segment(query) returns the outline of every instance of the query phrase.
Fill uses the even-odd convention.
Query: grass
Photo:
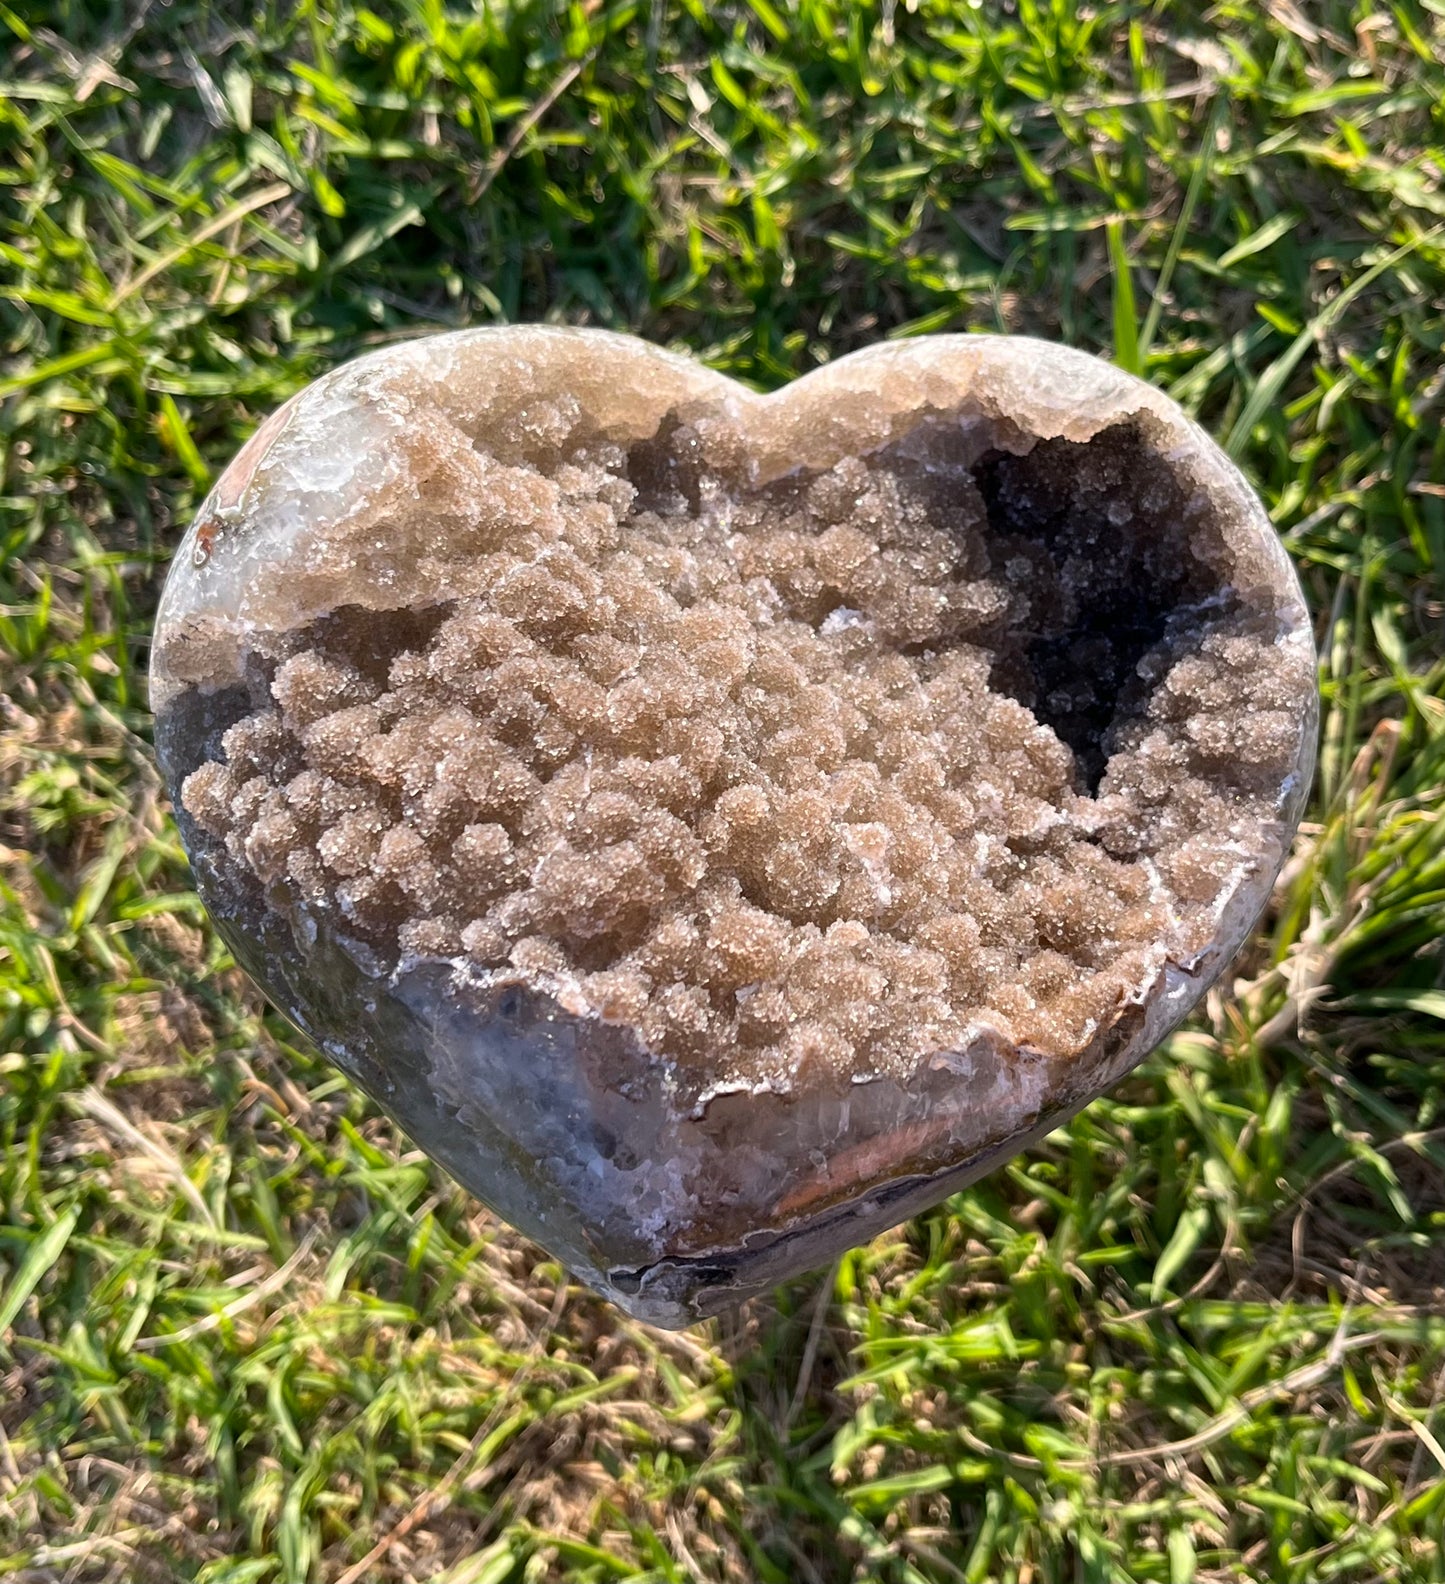
[[[1444,7],[1439,0],[1178,3],[763,0],[361,5],[6,0],[0,6],[0,1570],[0,1579],[253,1584],[638,1580],[901,1584],[1445,1579],[1445,957],[1445,386]],[[264,413],[334,361],[421,328],[530,318],[632,328],[768,387],[874,338],[948,330],[1031,330],[1118,356],[1194,410],[1257,481],[1318,613],[1325,719],[1316,800],[1265,927],[1201,1015],[1113,1096],[973,1190],[729,1320],[674,1338],[630,1326],[462,1196],[257,1001],[200,912],[147,751],[146,632],[168,555],[209,481]]]

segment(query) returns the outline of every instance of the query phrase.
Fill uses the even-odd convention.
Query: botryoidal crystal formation
[[[469,1189],[634,1315],[681,1325],[819,1261],[953,1191],[1108,1087],[1173,1027],[1232,956],[1269,893],[1307,792],[1315,729],[1314,653],[1300,588],[1260,505],[1219,450],[1159,392],[1082,354],[1019,338],[930,337],[853,354],[766,398],[642,341],[598,332],[524,328],[440,335],[360,359],[308,388],[261,427],[198,515],[167,582],[151,668],[158,748],[202,895],[235,953],[274,1001]]]

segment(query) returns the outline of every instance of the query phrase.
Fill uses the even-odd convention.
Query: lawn
[[[255,1584],[645,1580],[897,1584],[1445,1580],[1445,433],[1445,5],[1439,0],[1120,0],[635,0],[548,4],[6,0],[0,4],[0,1579]],[[1316,611],[1325,719],[1315,800],[1264,927],[1202,1011],[1117,1092],[973,1190],[734,1316],[675,1337],[627,1323],[462,1194],[259,1001],[200,911],[148,749],[147,633],[168,557],[210,481],[268,410],[338,360],[425,329],[532,319],[635,329],[766,389],[879,337],[1026,330],[1114,356],[1194,411],[1257,483]]]

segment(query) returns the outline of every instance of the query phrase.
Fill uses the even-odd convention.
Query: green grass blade
[[[71,1207],[34,1238],[6,1290],[0,1298],[0,1346],[4,1346],[4,1333],[8,1331],[25,1303],[45,1276],[55,1265],[73,1233],[79,1214],[78,1207]]]
[[[1132,374],[1142,373],[1137,311],[1131,271],[1123,238],[1122,220],[1112,219],[1107,224],[1107,243],[1113,279],[1113,359],[1117,366]]]
[[[1319,336],[1334,325],[1348,308],[1366,289],[1423,245],[1439,235],[1438,227],[1394,249],[1369,268],[1312,318],[1288,349],[1270,366],[1257,382],[1224,443],[1225,450],[1232,457],[1238,458],[1259,420],[1277,404],[1294,369]]]

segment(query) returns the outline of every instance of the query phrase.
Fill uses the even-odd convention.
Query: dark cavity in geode
[[[1031,547],[1031,573],[1042,579],[1031,627],[1001,635],[990,684],[1020,700],[1039,722],[1052,728],[1074,753],[1076,782],[1091,793],[1098,792],[1118,726],[1143,713],[1150,688],[1138,665],[1163,639],[1171,614],[1202,617],[1206,605],[1217,607],[1231,597],[1189,539],[1186,491],[1134,425],[1122,424],[1081,443],[1062,438],[1042,442],[1024,456],[992,452],[973,470],[985,504],[990,536],[997,546],[1014,543]]]

